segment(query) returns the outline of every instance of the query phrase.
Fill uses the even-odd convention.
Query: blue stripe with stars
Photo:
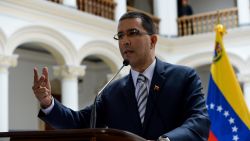
[[[210,79],[209,84],[207,101],[207,105],[210,121],[211,119],[211,129],[215,136],[217,137],[218,141],[250,141],[250,131],[244,123],[234,111],[217,86],[214,82],[211,75],[210,74]]]

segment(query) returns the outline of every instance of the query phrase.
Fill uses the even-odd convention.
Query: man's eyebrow
[[[137,30],[137,28],[130,28],[126,30],[126,32],[134,30]],[[120,34],[121,33],[125,33],[123,31],[119,31],[116,33]]]
[[[136,28],[131,28],[126,31],[138,30]]]

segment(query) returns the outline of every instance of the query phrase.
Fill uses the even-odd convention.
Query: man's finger
[[[38,71],[36,66],[34,69],[34,83],[38,81],[39,77],[38,79]]]
[[[35,92],[39,94],[40,93],[50,92],[49,91],[46,87],[41,87],[35,90]]]
[[[37,97],[39,101],[40,101],[48,96],[51,96],[47,93],[49,92],[45,92],[45,93],[36,94],[35,96]]]
[[[47,83],[49,79],[48,76],[48,68],[46,67],[43,68],[43,73],[42,73],[45,77],[45,79],[46,83]]]
[[[37,88],[38,88],[43,85],[41,84],[44,83],[45,79],[45,76],[43,74],[39,79],[34,86]]]
[[[51,90],[50,81],[49,80],[48,69],[49,68],[45,67],[43,69],[43,74],[45,78],[45,82],[44,80],[45,83],[44,83],[46,87],[50,90]]]
[[[36,66],[34,69],[34,83],[32,88],[34,89],[32,90],[39,88],[42,82],[40,81],[44,81],[44,76],[41,76],[39,79],[38,70]]]
[[[44,97],[45,96],[50,95],[50,93],[49,89],[48,89],[45,87],[40,87],[42,88],[38,88],[34,90],[34,93],[39,99]]]

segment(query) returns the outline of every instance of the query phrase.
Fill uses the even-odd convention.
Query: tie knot
[[[147,79],[143,74],[139,74],[138,78],[137,79],[137,83],[140,82],[144,82],[145,83]]]

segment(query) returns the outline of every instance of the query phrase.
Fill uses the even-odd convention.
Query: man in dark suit
[[[97,127],[106,127],[129,131],[150,140],[171,141],[203,141],[207,140],[209,131],[210,124],[205,103],[204,96],[201,91],[201,80],[193,69],[187,67],[174,65],[163,62],[155,57],[155,46],[157,41],[157,37],[154,25],[150,17],[142,13],[136,12],[126,13],[119,19],[118,32],[114,37],[119,43],[119,47],[121,54],[124,59],[129,61],[131,68],[130,74],[114,82],[107,87],[99,97],[97,103]],[[39,114],[40,118],[56,128],[88,128],[90,119],[91,106],[79,111],[74,111],[64,106],[51,96],[51,88],[48,77],[48,68],[43,68],[43,74],[39,79],[36,67],[34,70],[34,83],[33,90],[35,95],[40,102],[42,108]]]

